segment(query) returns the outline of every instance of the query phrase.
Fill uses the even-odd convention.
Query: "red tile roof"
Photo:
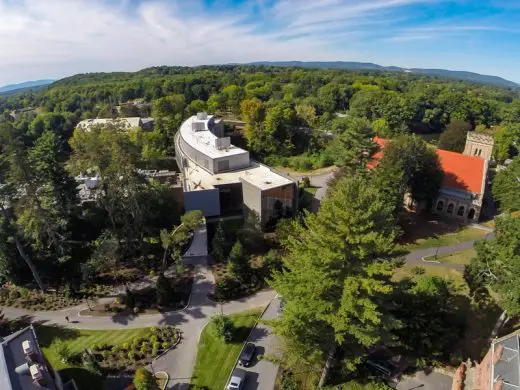
[[[377,136],[375,136],[373,141],[378,145],[378,151],[372,156],[372,160],[366,166],[370,169],[376,168],[379,163],[379,159],[380,161],[383,156],[383,150],[390,142],[390,140],[384,139]]]
[[[481,193],[484,178],[485,160],[482,158],[439,149],[436,150],[439,157],[442,168],[444,172],[443,188],[460,190],[475,193]]]
[[[474,193],[481,193],[484,178],[485,164],[485,160],[479,157],[466,155],[440,149],[436,149],[444,174],[444,178],[442,188],[459,190]],[[379,146],[379,150],[374,154],[373,159],[366,165],[370,169],[376,168],[383,155],[383,150],[391,141],[379,137],[375,137],[374,142]]]

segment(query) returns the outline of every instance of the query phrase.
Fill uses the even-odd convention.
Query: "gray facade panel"
[[[205,217],[216,216],[220,215],[220,206],[219,189],[209,189],[207,190],[203,190],[184,192],[184,206],[186,211],[200,210]]]
[[[260,189],[245,180],[241,180],[242,183],[243,201],[246,215],[249,210],[253,210],[258,213],[260,219],[262,215],[262,193]],[[265,221],[259,221],[262,223]]]

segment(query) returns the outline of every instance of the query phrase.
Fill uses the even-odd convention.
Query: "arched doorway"
[[[464,216],[465,208],[464,206],[460,206],[458,209],[457,215],[460,216]]]
[[[441,199],[437,204],[436,209],[438,212],[442,212],[442,211],[444,207],[444,203]]]
[[[448,214],[452,214],[454,209],[454,204],[452,203],[450,203],[447,208],[447,212]]]
[[[473,220],[475,217],[475,209],[471,208],[468,214],[468,219]]]

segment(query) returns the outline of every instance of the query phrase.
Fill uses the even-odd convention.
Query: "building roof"
[[[204,119],[198,119],[196,115],[194,115],[182,123],[180,130],[180,134],[183,140],[190,146],[212,159],[234,155],[247,154],[250,152],[230,144],[228,147],[221,149],[217,149],[216,144],[216,140],[219,138],[210,131],[208,127],[208,122],[215,116],[209,115]],[[204,130],[199,130],[195,131],[193,127],[194,122],[204,123]]]
[[[33,326],[29,326],[0,340],[0,389],[5,390],[42,390],[41,386],[34,384],[30,373],[27,366],[24,370],[23,367],[27,362],[22,343],[25,341],[30,341],[32,347],[35,351],[38,357],[38,361],[44,369],[45,375],[47,379],[47,385],[43,389],[57,389],[48,371],[39,346]]]
[[[77,127],[81,127],[85,129],[89,129],[93,126],[100,125],[104,125],[108,124],[119,125],[126,129],[140,127],[143,118],[137,117],[129,117],[127,118],[106,118],[86,119],[78,123]]]
[[[373,141],[378,145],[378,149],[374,155],[373,154],[372,159],[366,166],[370,169],[377,167],[384,154],[383,153],[383,149],[387,147],[390,142],[389,140],[376,136]]]
[[[190,191],[213,189],[222,185],[239,183],[245,180],[261,190],[267,190],[294,183],[292,180],[274,171],[270,168],[262,164],[251,161],[249,166],[245,168],[233,171],[229,171],[215,174],[210,173],[195,163],[189,158],[187,162],[185,178],[185,190]]]
[[[486,161],[480,157],[466,155],[440,149],[436,149],[444,173],[443,188],[459,190],[478,194],[482,192],[483,186]]]
[[[496,340],[492,344],[492,366],[489,389],[496,389],[495,383],[502,383],[502,387],[497,387],[503,390],[518,390],[520,387],[520,332],[516,332]]]
[[[444,150],[440,149],[436,149],[442,169],[444,173],[444,179],[442,184],[442,188],[479,194],[483,191],[483,185],[485,180],[486,162],[483,158]],[[391,140],[375,137],[374,141],[379,147],[378,151],[374,154],[372,160],[366,165],[370,169],[376,168],[384,154],[384,148],[390,144]]]

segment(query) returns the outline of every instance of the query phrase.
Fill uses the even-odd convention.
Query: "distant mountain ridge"
[[[28,81],[22,83],[6,85],[7,86],[0,87],[0,93],[13,91],[21,89],[44,86],[52,83],[55,80],[45,79],[43,80]]]
[[[323,68],[354,70],[365,70],[386,71],[403,72],[448,78],[498,86],[512,88],[520,88],[520,84],[510,81],[498,76],[484,75],[477,73],[465,71],[458,71],[439,69],[404,68],[395,66],[383,66],[373,63],[336,61],[327,62],[329,61],[322,62],[314,61],[310,62],[298,61],[261,61],[248,64],[251,65],[281,66],[288,67]]]

